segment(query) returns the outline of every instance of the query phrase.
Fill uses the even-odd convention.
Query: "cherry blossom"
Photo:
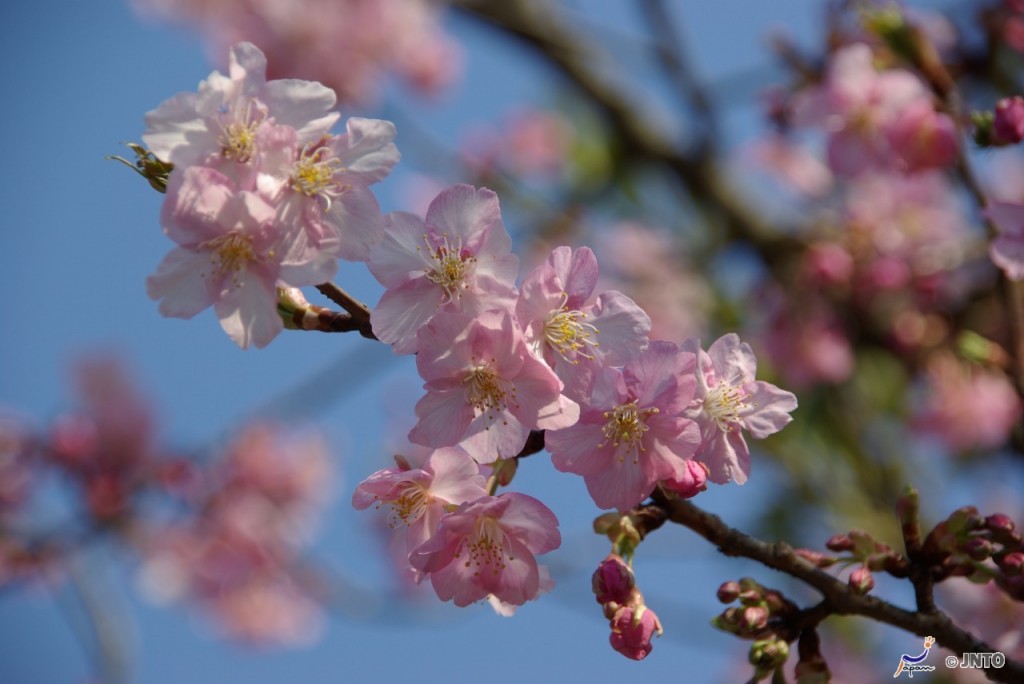
[[[378,470],[357,486],[352,501],[354,508],[364,509],[372,505],[388,507],[388,521],[392,528],[401,526],[406,528],[407,548],[410,553],[430,538],[442,516],[462,503],[478,499],[486,495],[485,482],[478,465],[465,451],[457,447],[448,447],[434,450],[427,458],[422,468],[389,468]]]
[[[1005,272],[1008,278],[1015,280],[1024,279],[1024,205],[1007,202],[994,202],[985,209],[984,214],[995,227],[998,233],[989,246],[989,254],[993,262]]]
[[[495,497],[487,496],[461,505],[458,509],[441,519],[436,534],[410,555],[412,565],[429,577],[438,597],[445,601],[452,600],[456,606],[465,606],[491,596],[514,607],[536,598],[542,589],[542,576],[534,556],[554,550],[561,542],[557,520],[552,512],[538,500],[526,495],[512,492]]]
[[[297,133],[291,127],[279,127],[273,140],[268,143],[258,182],[259,189],[276,206],[278,222],[294,231],[289,241],[289,259],[295,261],[314,261],[334,257],[363,261],[368,258],[370,248],[379,241],[383,232],[384,220],[370,186],[386,177],[400,157],[394,142],[395,128],[390,121],[353,118],[347,121],[345,135],[326,135],[301,145]]]
[[[575,423],[579,415],[579,406],[561,394],[563,386],[553,371],[529,353],[523,336],[510,312],[492,311],[473,318],[462,314],[445,313],[435,316],[419,335],[419,351],[416,362],[427,393],[414,407],[419,420],[409,434],[410,441],[432,447],[459,445],[481,464],[515,456],[526,442],[530,430],[563,428]]]
[[[266,81],[266,58],[254,44],[243,42],[231,48],[228,76],[216,71],[200,84],[198,93],[180,93],[145,115],[147,130],[142,137],[148,148],[160,159],[181,168],[196,164],[214,165],[222,172],[232,175],[231,166],[249,164],[260,157],[260,136],[272,125],[295,128],[300,145],[315,141],[325,134],[337,120],[339,115],[330,111],[335,105],[335,94],[320,83],[290,79]]]
[[[462,312],[472,315],[499,308],[511,308],[516,294],[514,283],[518,270],[518,258],[510,252],[511,240],[502,222],[497,195],[488,189],[476,189],[468,185],[455,185],[441,192],[428,208],[425,222],[408,213],[391,213],[382,242],[371,251],[367,266],[379,282],[387,288],[372,315],[373,330],[381,340],[392,344],[396,353],[414,353],[417,349],[416,334],[432,317],[441,312]]]
[[[694,396],[696,357],[670,342],[653,341],[645,352],[625,365],[623,369],[606,367],[597,378],[589,401],[583,404],[579,422],[568,428],[546,432],[545,444],[557,469],[582,475],[591,496],[599,507],[626,510],[642,502],[660,480],[681,479],[687,476],[686,461],[694,456],[700,440],[698,427],[685,413]]]
[[[550,365],[566,385],[566,394],[578,401],[585,398],[595,373],[602,365],[621,365],[641,352],[646,346],[651,323],[647,314],[625,295],[613,290],[602,293],[593,304],[586,304],[597,284],[598,268],[596,257],[588,247],[575,250],[565,246],[555,248],[545,263],[529,274],[524,280],[516,307],[516,315],[531,350]]]
[[[328,281],[336,265],[332,262],[288,263],[288,250],[282,248],[282,235],[276,228],[274,207],[254,193],[238,190],[227,177],[214,170],[201,167],[191,167],[172,175],[162,215],[165,231],[179,246],[170,252],[147,280],[147,290],[150,297],[160,301],[160,311],[164,316],[190,318],[212,305],[225,331],[241,348],[266,346],[284,327],[277,311],[277,286],[279,278],[292,287]]]
[[[731,480],[739,484],[746,483],[750,470],[750,452],[742,433],[743,428],[758,440],[778,431],[793,419],[789,414],[798,407],[795,395],[764,381],[755,381],[756,359],[749,345],[742,343],[736,334],[730,333],[720,338],[705,352],[696,338],[683,342],[683,349],[698,355],[697,384],[693,406],[688,413],[700,426],[701,442],[696,458],[708,465],[710,481],[723,484]]]

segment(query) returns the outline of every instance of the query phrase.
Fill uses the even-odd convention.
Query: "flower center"
[[[341,186],[333,177],[344,169],[340,160],[332,154],[330,149],[323,145],[330,137],[326,137],[314,145],[306,145],[303,149],[293,168],[291,176],[291,188],[309,197],[322,196],[326,201],[328,210],[332,199],[341,191]]]
[[[504,532],[496,519],[489,517],[481,517],[476,523],[473,533],[467,540],[464,548],[468,553],[468,557],[464,562],[466,569],[475,566],[474,576],[479,575],[480,571],[487,568],[495,575],[499,574],[506,568],[506,555],[511,562],[514,558],[506,553],[505,544],[506,540]]]
[[[747,394],[741,387],[725,383],[721,383],[709,389],[703,403],[704,409],[716,422],[721,430],[727,432],[739,428],[740,412],[748,407]]]
[[[510,403],[516,406],[515,388],[512,383],[499,377],[488,365],[478,365],[473,368],[463,381],[467,388],[467,401],[474,409],[476,416],[487,412],[491,420],[495,419],[497,414],[504,412]]]
[[[198,248],[210,250],[210,259],[213,269],[213,274],[218,277],[230,277],[236,286],[241,285],[241,273],[249,263],[258,260],[250,237],[239,232],[232,232],[201,243]],[[201,277],[206,277],[207,273],[202,273]]]
[[[624,461],[625,455],[632,453],[633,462],[637,464],[640,451],[645,451],[642,441],[644,434],[650,429],[646,424],[647,418],[653,414],[659,413],[659,409],[655,407],[640,410],[637,405],[637,400],[627,403],[618,405],[611,411],[607,411],[603,414],[607,423],[601,428],[606,440],[597,446],[602,447],[611,442],[613,448],[626,447],[618,452],[620,462]]]
[[[261,111],[250,101],[242,117],[227,124],[222,123],[222,132],[218,139],[221,146],[221,155],[225,158],[240,163],[246,163],[250,161],[256,152],[256,129],[263,121],[265,117]],[[225,115],[230,113],[226,110]]]
[[[591,324],[583,322],[587,314],[579,310],[570,310],[564,305],[568,295],[563,292],[563,304],[561,308],[553,311],[547,316],[544,326],[544,336],[548,344],[567,361],[578,364],[577,355],[591,360],[595,358],[593,353],[598,345],[594,338],[600,331]]]
[[[443,234],[441,245],[432,246],[429,235],[423,235],[426,245],[428,266],[425,272],[427,279],[441,287],[444,293],[444,303],[451,302],[461,289],[468,289],[467,277],[476,261],[475,257],[467,250],[462,248],[461,238],[450,244],[447,234]]]
[[[390,502],[391,510],[388,517],[389,525],[393,528],[401,524],[409,525],[418,520],[423,515],[430,500],[430,496],[426,488],[415,482],[406,482],[401,485],[399,496]]]

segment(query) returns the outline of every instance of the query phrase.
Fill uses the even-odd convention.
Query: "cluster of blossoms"
[[[408,560],[420,581],[429,575],[438,595],[462,605],[488,596],[515,606],[535,597],[545,584],[532,556],[556,548],[555,518],[540,502],[520,494],[493,495],[502,468],[522,451],[533,433],[542,431],[556,469],[581,475],[598,507],[628,510],[644,501],[658,484],[689,497],[704,489],[706,480],[744,483],[750,471],[749,451],[741,430],[761,439],[786,425],[797,402],[794,396],[756,378],[752,350],[731,333],[704,351],[694,338],[682,344],[648,339],[650,319],[630,298],[612,289],[593,296],[600,272],[591,249],[558,247],[516,287],[518,262],[501,219],[497,196],[491,191],[460,184],[440,192],[423,219],[402,212],[388,215],[383,240],[369,253],[368,268],[387,289],[370,317],[375,334],[399,353],[414,354],[426,393],[416,405],[417,422],[408,435],[412,443],[435,449],[420,469],[400,465],[374,474],[358,488],[353,503],[362,509],[373,504],[390,506],[392,523],[408,525]],[[450,490],[448,471],[456,465],[464,471],[461,490]],[[493,472],[487,488],[480,471]],[[517,571],[513,560],[526,564],[528,571]],[[469,565],[456,561],[469,553]]]
[[[145,143],[158,159],[172,167],[161,217],[165,232],[177,245],[146,283],[150,297],[159,300],[163,315],[189,318],[212,305],[225,331],[240,347],[265,347],[284,327],[278,312],[278,289],[328,282],[337,268],[337,259],[364,260],[380,235],[383,216],[369,186],[386,176],[399,158],[390,121],[350,118],[343,134],[328,133],[338,119],[333,91],[318,83],[295,80],[265,80],[266,59],[253,44],[240,43],[231,50],[229,75],[215,72],[199,86],[199,93],[180,93],[146,115]]]
[[[386,72],[395,72],[419,91],[432,94],[453,81],[460,71],[461,57],[458,45],[442,31],[440,17],[442,3],[425,0],[219,0],[133,0],[142,13],[197,26],[206,38],[210,54],[219,59],[230,47],[245,39],[260,44],[271,59],[271,76],[296,76],[321,82],[333,89],[344,104],[365,103],[377,95]]]
[[[462,184],[446,188],[429,204],[424,217],[398,211],[383,217],[368,186],[384,177],[398,160],[391,123],[352,118],[344,135],[331,135],[333,94],[317,82],[265,79],[266,61],[257,47],[243,42],[232,49],[229,76],[213,73],[195,93],[180,94],[148,114],[144,140],[167,173],[163,225],[178,246],[148,280],[148,290],[165,315],[188,317],[213,304],[224,329],[241,346],[265,346],[284,326],[279,310],[301,300],[300,286],[327,282],[340,258],[363,261],[386,290],[369,318],[372,334],[399,354],[413,354],[425,387],[408,440],[429,450],[415,467],[405,459],[360,483],[352,499],[355,507],[387,506],[391,525],[405,528],[408,566],[418,582],[429,578],[439,597],[461,606],[487,599],[504,613],[540,595],[552,582],[535,558],[560,546],[557,518],[541,501],[517,492],[496,493],[511,480],[516,460],[531,439],[550,451],[556,469],[581,475],[596,505],[625,511],[639,505],[658,488],[689,498],[706,488],[706,481],[743,484],[750,474],[750,453],[743,431],[760,440],[785,426],[797,404],[795,396],[756,378],[753,350],[730,333],[704,350],[697,338],[680,343],[650,339],[651,319],[632,299],[613,289],[597,293],[599,266],[591,249],[559,246],[518,284],[519,265],[494,192]],[[235,524],[235,508],[252,506],[251,487],[240,504],[229,481],[204,507],[214,514],[172,536],[155,567],[172,568],[178,593],[221,596],[214,609],[239,632],[292,589],[263,581],[263,563],[277,579],[293,552],[271,528],[271,539]],[[614,634],[625,635],[644,611],[632,603],[633,617],[611,616]],[[237,614],[235,598],[251,589],[260,592],[258,601],[247,593],[239,600],[254,611]]]
[[[193,514],[169,523],[150,523],[141,544],[144,558],[141,581],[148,594],[159,601],[188,599],[198,604],[226,635],[255,644],[304,642],[315,636],[321,621],[322,584],[304,564],[301,555],[330,493],[333,466],[325,443],[317,436],[285,435],[266,425],[253,425],[240,432],[225,448],[222,457],[202,471],[199,485],[185,497]]]
[[[118,363],[102,357],[82,364],[77,371],[78,407],[57,416],[49,427],[40,431],[12,418],[0,419],[0,586],[17,581],[61,581],[69,560],[81,552],[80,544],[104,534],[142,561],[141,581],[148,594],[156,600],[188,599],[198,605],[226,635],[254,643],[293,643],[311,636],[319,622],[323,590],[317,578],[304,564],[301,553],[328,498],[333,469],[326,445],[317,435],[286,433],[271,425],[252,424],[201,463],[166,449],[156,437],[157,421],[147,402]],[[49,506],[52,493],[43,489],[59,473],[73,507],[66,527],[55,532]]]

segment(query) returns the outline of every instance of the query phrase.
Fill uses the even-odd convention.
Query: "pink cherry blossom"
[[[742,433],[743,428],[758,440],[778,431],[793,419],[789,414],[798,407],[796,396],[764,381],[755,381],[756,360],[750,346],[742,342],[736,334],[730,333],[720,338],[705,352],[696,338],[683,342],[683,348],[698,355],[697,382],[694,405],[688,413],[700,426],[701,442],[696,458],[708,465],[711,481],[721,484],[731,481],[741,484],[746,483],[750,470],[750,452]]]
[[[525,277],[516,307],[516,315],[531,350],[550,365],[566,385],[566,394],[579,402],[587,396],[593,376],[604,365],[621,365],[645,350],[651,322],[647,314],[625,295],[613,290],[602,293],[594,304],[586,305],[597,283],[598,267],[596,258],[590,248],[584,247],[574,251],[568,247],[556,247],[545,263]]]
[[[828,136],[827,151],[829,165],[836,174],[851,176],[868,169],[891,168],[896,159],[885,132],[908,106],[921,101],[929,102],[930,95],[924,84],[911,72],[899,69],[877,72],[874,66],[872,49],[864,44],[854,44],[840,49],[831,57],[825,81],[819,86],[800,95],[794,106],[794,117],[797,125],[810,125],[822,128]]]
[[[410,553],[432,536],[442,516],[460,504],[486,496],[485,481],[478,464],[460,447],[447,447],[433,451],[427,458],[422,468],[409,469],[393,468],[378,470],[357,486],[351,502],[356,509],[364,509],[372,505],[389,507],[388,520],[391,527],[406,526],[407,549]]]
[[[214,0],[133,0],[141,11],[164,19],[196,25],[204,35],[209,53],[219,57],[227,47],[240,40],[250,40],[263,47],[270,59],[269,73],[274,77],[294,76],[318,80],[333,88],[345,104],[367,104],[377,96],[389,72],[394,72],[426,95],[435,93],[458,77],[461,62],[459,46],[442,31],[439,4],[421,0]]]
[[[954,452],[961,453],[976,449],[994,449],[1004,444],[1022,413],[1021,401],[1008,378],[1002,373],[967,364],[950,354],[936,354],[927,363],[926,382],[916,407],[913,425],[919,432],[936,436]]]
[[[550,368],[529,353],[522,335],[511,314],[505,311],[493,311],[474,317],[446,312],[435,317],[420,333],[417,366],[427,393],[414,407],[419,420],[409,434],[410,441],[432,447],[459,445],[480,463],[491,463],[497,459],[514,457],[525,444],[531,429],[562,429],[577,422],[579,406],[561,394],[563,385]]]
[[[993,262],[1005,272],[1008,278],[1015,280],[1024,279],[1024,205],[1007,202],[996,202],[990,204],[983,213],[997,230],[997,236],[989,244],[989,254]]]
[[[461,505],[458,509],[441,519],[436,534],[411,554],[410,560],[413,566],[429,577],[438,597],[461,607],[486,598],[491,595],[502,602],[516,606],[536,598],[542,589],[542,576],[534,557],[556,549],[561,541],[556,517],[543,503],[529,496],[517,493],[506,493],[496,497],[487,496]]]
[[[546,446],[557,469],[582,475],[591,496],[599,507],[626,510],[642,502],[660,480],[686,477],[686,461],[696,453],[700,438],[697,424],[684,415],[694,396],[696,357],[670,342],[653,341],[647,350],[620,369],[606,367],[597,378],[589,402],[583,404],[579,422],[571,427],[546,432]]]
[[[510,252],[511,240],[502,222],[497,195],[493,191],[457,184],[441,192],[428,208],[425,222],[410,214],[391,213],[382,242],[371,251],[368,267],[379,282],[387,288],[372,316],[373,330],[380,339],[393,345],[395,353],[414,353],[417,349],[416,333],[439,312],[460,312],[475,315],[491,309],[512,307],[516,293],[514,283],[518,270],[518,258]]]
[[[295,261],[316,261],[325,257],[339,257],[351,260],[366,260],[371,247],[379,241],[383,233],[384,219],[369,186],[385,178],[400,158],[394,142],[395,128],[390,121],[353,118],[347,121],[347,133],[340,135],[326,135],[301,145],[297,133],[291,127],[279,127],[273,140],[267,144],[260,170],[259,190],[277,206],[277,222],[295,231],[289,242],[289,259]]]
[[[233,175],[229,169],[233,165],[247,165],[260,156],[259,135],[270,124],[290,127],[296,130],[300,145],[317,140],[329,130],[340,115],[330,111],[335,106],[335,94],[320,83],[287,79],[266,82],[266,58],[254,44],[243,42],[231,47],[229,72],[227,76],[215,71],[200,84],[198,93],[180,93],[145,115],[147,129],[142,137],[148,148],[160,159],[180,169],[195,164],[215,165],[222,172]]]
[[[911,172],[935,168],[946,168],[955,163],[959,152],[959,135],[955,123],[947,114],[936,112],[929,99],[921,98],[907,105],[886,128],[885,133],[899,165],[904,171]]]
[[[335,267],[334,262],[288,263],[288,253],[281,246],[282,235],[276,230],[274,207],[252,192],[239,191],[227,177],[214,170],[201,167],[190,167],[172,175],[162,214],[165,233],[180,246],[167,255],[147,282],[148,296],[160,302],[160,313],[169,317],[190,318],[212,305],[225,331],[240,347],[264,347],[284,328],[277,310],[277,284],[279,279],[290,286],[315,284],[329,279]]]

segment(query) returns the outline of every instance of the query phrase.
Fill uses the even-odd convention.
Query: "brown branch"
[[[328,332],[340,332],[357,331],[365,338],[378,340],[372,330],[371,321],[371,311],[369,307],[354,298],[336,284],[328,282],[316,286],[317,290],[347,311],[348,315],[338,313],[316,307],[315,311],[319,316],[324,312],[332,315],[325,315],[323,322],[323,327],[302,327],[302,329],[310,329]]]
[[[726,525],[720,518],[699,508],[690,502],[669,498],[659,488],[653,495],[654,503],[667,513],[668,520],[689,528],[717,546],[720,552],[726,556],[745,557],[798,579],[818,590],[824,597],[820,608],[816,608],[816,616],[827,610],[828,614],[864,616],[920,636],[934,636],[940,645],[956,654],[976,652],[995,652],[994,648],[955,625],[947,615],[941,611],[921,612],[908,611],[871,595],[863,595],[853,592],[847,584],[818,568],[795,553],[793,548],[783,542],[770,544],[754,538]],[[1024,664],[1007,659],[1003,668],[986,667],[985,672],[991,681],[1008,682],[1024,682]]]

